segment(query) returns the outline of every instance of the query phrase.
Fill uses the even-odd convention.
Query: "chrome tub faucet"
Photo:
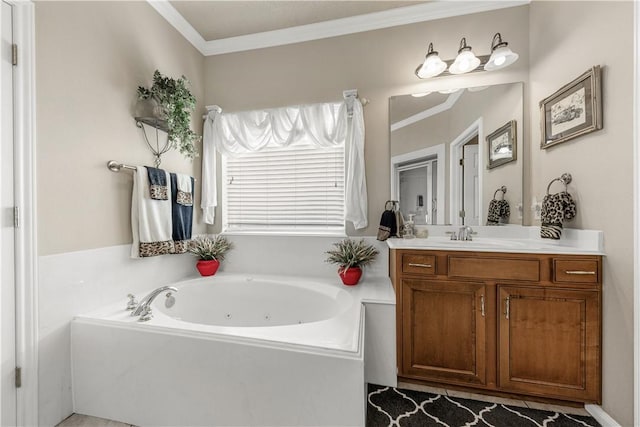
[[[139,321],[145,321],[150,320],[153,316],[151,308],[151,304],[158,295],[168,290],[167,297],[171,297],[171,292],[178,292],[178,288],[171,286],[162,286],[152,291],[139,302],[135,309],[131,312],[131,316],[141,316]]]

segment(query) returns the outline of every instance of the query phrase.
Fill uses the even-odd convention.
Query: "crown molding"
[[[449,95],[444,102],[407,118],[392,124],[390,127],[390,131],[392,132],[417,122],[428,118],[445,111],[451,109],[464,93],[465,89],[462,89]]]
[[[177,10],[172,6],[168,0],[147,0],[148,3],[167,21],[188,41],[202,54],[205,55],[205,46],[207,42],[205,40]]]
[[[477,13],[530,4],[530,0],[466,1],[435,1],[422,4],[316,23],[270,31],[215,40],[207,41],[201,36],[167,0],[147,0],[152,7],[159,13],[205,56],[211,56],[290,44],[339,36],[432,20]]]

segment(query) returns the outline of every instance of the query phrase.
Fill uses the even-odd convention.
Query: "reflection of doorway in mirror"
[[[477,135],[472,140],[466,143],[463,147],[463,162],[462,160],[463,176],[462,184],[463,202],[462,210],[464,213],[462,220],[463,225],[480,225],[479,198],[479,158],[478,160],[479,151],[478,139]]]
[[[414,222],[419,225],[432,224],[443,224],[445,217],[445,208],[444,204],[445,194],[445,168],[446,160],[444,143],[435,146],[398,155],[391,158],[391,200],[399,200],[401,213],[407,218],[409,214],[415,214]],[[424,178],[420,179],[413,175],[420,175]],[[409,187],[415,188],[410,191]]]
[[[437,160],[434,159],[412,164],[399,168],[400,209],[404,216],[415,215],[414,222],[417,225],[433,224],[433,219],[435,216],[434,187],[436,186],[437,174]]]

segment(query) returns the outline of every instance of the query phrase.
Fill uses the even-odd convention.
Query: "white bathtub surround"
[[[154,303],[155,317],[148,322],[139,323],[118,305],[113,305],[76,318],[72,325],[72,338],[74,409],[79,413],[141,425],[238,425],[247,426],[270,425],[365,425],[365,382],[369,380],[365,374],[395,383],[395,297],[387,277],[370,277],[366,286],[346,287],[326,279],[308,279],[299,277],[242,275],[220,273],[210,278],[202,278],[174,284],[178,289],[175,306],[166,309],[160,296]],[[366,352],[372,352],[372,366],[364,368],[369,363]],[[323,303],[313,308],[313,300]]]
[[[341,283],[337,273],[338,267],[324,261],[327,257],[325,252],[333,248],[333,244],[341,240],[346,236],[338,237],[310,236],[280,236],[229,234],[224,234],[234,245],[234,249],[230,251],[221,266],[222,270],[226,272],[240,273],[269,274],[298,276],[335,278],[336,283]],[[363,268],[363,275],[358,285],[367,286],[367,279],[373,277],[388,277],[388,246],[383,242],[377,240],[373,237],[363,237],[366,243],[374,245],[380,252],[375,261]],[[358,240],[362,237],[351,237]]]
[[[119,301],[126,301],[126,295],[133,292],[140,297],[147,289],[198,275],[194,265],[194,257],[187,254],[134,260],[130,258],[131,245],[118,246],[39,257],[39,426],[53,426],[73,413],[71,385],[70,338],[70,323],[74,316]]]
[[[133,292],[139,298],[155,287],[199,276],[195,268],[196,259],[188,254],[163,256],[140,260],[129,259],[130,245],[117,246],[39,257],[39,301],[39,426],[53,426],[73,413],[71,381],[70,340],[70,323],[74,316],[91,311],[118,301],[126,302],[126,294]],[[222,264],[219,272],[242,272],[328,278],[342,287],[335,266],[324,262],[326,250],[342,237],[292,236],[287,237],[265,236],[230,236],[235,246]],[[378,349],[364,352],[367,378],[378,384],[395,386],[395,330],[388,326],[396,324],[386,316],[396,308],[371,299],[364,302],[368,305],[376,304],[375,308],[366,311],[367,327],[365,331],[367,351],[371,345]],[[369,278],[380,278],[388,280],[388,248],[384,242],[377,242],[373,237],[364,239],[375,245],[381,251],[375,263],[365,268],[363,277],[357,287],[371,288]],[[394,367],[393,375],[386,374],[389,365]]]

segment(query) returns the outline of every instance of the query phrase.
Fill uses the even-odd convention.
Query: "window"
[[[304,139],[287,147],[270,146],[257,152],[246,153],[232,157],[224,155],[222,159],[223,199],[223,232],[261,232],[313,234],[344,234],[344,225],[345,187],[344,183],[345,157],[344,144],[330,147],[319,147]]]

